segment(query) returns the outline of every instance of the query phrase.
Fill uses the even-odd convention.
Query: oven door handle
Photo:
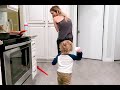
[[[17,47],[25,45],[31,43],[31,39],[30,41],[27,41],[22,43],[18,43],[13,45],[5,46],[5,50],[11,49]]]

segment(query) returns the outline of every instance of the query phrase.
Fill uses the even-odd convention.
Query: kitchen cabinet
[[[10,12],[13,11],[18,12],[18,5],[0,5],[0,11],[6,12]]]
[[[29,5],[26,7],[27,17],[27,21],[29,24],[32,23],[44,23],[45,25],[45,6],[43,5]]]
[[[49,59],[53,59],[55,56],[56,54],[57,56],[57,46],[56,42],[58,34],[55,29],[53,25],[49,26],[51,25],[48,26],[48,31],[49,31],[48,35],[47,35],[49,40],[48,41],[48,46],[47,50],[48,48],[48,53]]]
[[[53,22],[53,19],[51,14],[50,11],[51,6],[54,6],[52,5],[23,5],[24,12],[22,13],[25,13],[24,16],[26,20],[23,21],[26,21],[28,23],[29,27],[29,31],[28,35],[37,35],[35,42],[36,42],[36,47],[37,51],[36,55],[37,59],[42,60],[46,59],[49,60],[54,58],[57,54],[57,46],[56,42],[58,35],[58,34],[55,29]],[[63,12],[66,12],[64,13],[69,14],[68,16],[70,16],[70,9],[70,5],[59,5]]]
[[[31,49],[32,61],[32,78],[33,80],[36,75],[37,73],[37,63],[36,52],[36,48],[35,37],[31,39]]]
[[[45,58],[46,56],[46,40],[45,39],[46,35],[45,30],[45,26],[43,25],[29,24],[29,31],[31,36],[37,35],[37,37],[35,39],[36,47],[37,51],[36,56],[38,58]]]

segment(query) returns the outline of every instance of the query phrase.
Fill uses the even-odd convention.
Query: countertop
[[[37,35],[33,35],[28,37],[30,37],[32,39],[34,38],[37,37]]]

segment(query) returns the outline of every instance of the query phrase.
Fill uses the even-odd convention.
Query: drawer
[[[31,44],[32,46],[35,45],[35,41],[32,41]]]
[[[34,58],[32,58],[32,62],[37,61],[36,57]]]
[[[37,62],[33,62],[32,65],[33,70],[36,66],[37,69]]]
[[[37,64],[37,60],[36,57],[34,58],[32,58],[32,63],[36,62]]]
[[[32,79],[34,79],[34,78],[37,74],[37,69],[36,69],[32,71]]]
[[[32,58],[36,57],[36,53],[34,52],[32,52]]]
[[[34,41],[35,41],[35,37],[34,39],[31,40]]]
[[[35,45],[31,46],[32,51],[34,49],[36,49],[36,45]]]
[[[32,60],[36,60],[36,55],[33,55],[32,58]]]
[[[33,46],[37,44],[35,42],[31,42],[31,46]]]
[[[31,50],[32,52],[37,50],[36,49],[35,47],[31,47]]]
[[[37,60],[37,58],[35,57],[33,57],[32,60],[33,61]]]
[[[33,66],[32,68],[32,72],[35,72],[33,71],[37,70],[37,66]]]

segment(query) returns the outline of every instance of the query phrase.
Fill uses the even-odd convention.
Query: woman
[[[58,33],[57,43],[58,53],[60,53],[59,46],[60,43],[65,40],[70,40],[72,43],[73,41],[72,26],[72,24],[71,19],[66,16],[62,11],[59,6],[52,6],[50,10],[51,15],[52,13],[54,25],[56,29],[56,30]]]

